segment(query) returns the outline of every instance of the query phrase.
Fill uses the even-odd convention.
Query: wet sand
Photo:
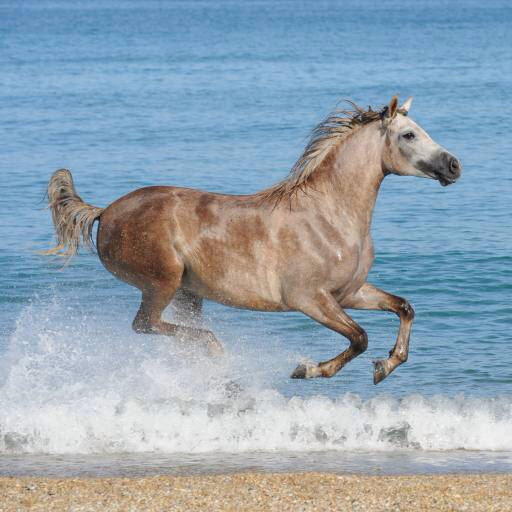
[[[512,475],[352,476],[318,473],[272,474],[256,473],[183,477],[163,476],[139,478],[63,479],[33,478],[0,478],[0,511],[40,510],[49,511],[154,511],[158,510],[217,511],[324,511],[339,510],[362,511],[455,511],[499,511],[512,510]]]

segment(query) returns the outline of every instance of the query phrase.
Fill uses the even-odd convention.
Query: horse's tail
[[[77,253],[80,243],[86,247],[93,248],[92,232],[94,222],[101,215],[103,208],[95,207],[84,202],[76,193],[71,173],[66,169],[59,169],[53,173],[49,181],[47,190],[48,204],[51,211],[57,242],[56,246],[44,253],[49,255],[58,254],[70,258]]]

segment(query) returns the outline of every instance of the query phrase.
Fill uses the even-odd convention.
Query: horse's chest
[[[333,289],[344,291],[348,293],[359,289],[366,280],[374,259],[373,246],[369,237],[359,243],[349,247],[341,248],[334,250],[326,269],[327,273],[327,278],[331,283]]]

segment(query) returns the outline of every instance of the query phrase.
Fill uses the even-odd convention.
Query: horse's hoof
[[[382,381],[387,375],[385,367],[382,360],[375,360],[377,361],[373,361],[374,369],[374,376],[373,381],[375,385]]]
[[[306,378],[307,370],[306,365],[300,363],[291,375],[292,380],[293,379],[304,379]]]
[[[321,376],[320,370],[318,366],[313,364],[300,364],[296,368],[291,375],[291,379],[306,379],[313,378]]]

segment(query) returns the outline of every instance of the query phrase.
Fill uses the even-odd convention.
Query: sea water
[[[136,474],[261,469],[326,470],[342,472],[507,471],[512,470],[512,236],[510,222],[512,151],[509,106],[512,102],[512,10],[507,2],[404,2],[136,1],[44,2],[0,2],[0,474]],[[377,257],[368,281],[410,301],[416,309],[409,360],[378,386],[373,386],[371,360],[384,357],[394,343],[399,321],[387,312],[353,312],[353,316],[369,333],[369,349],[330,380],[295,381],[288,377],[300,360],[326,360],[345,348],[346,340],[299,314],[262,314],[205,303],[205,322],[223,342],[227,356],[215,362],[176,346],[171,338],[135,335],[129,328],[140,298],[137,291],[108,274],[94,255],[84,252],[66,265],[35,253],[52,245],[53,230],[43,196],[50,173],[61,166],[72,170],[79,195],[99,207],[138,187],[156,184],[178,185],[229,193],[251,193],[284,177],[303,148],[312,127],[345,98],[378,108],[396,94],[414,97],[411,116],[464,164],[460,182],[444,189],[435,181],[393,176],[385,179],[376,205],[372,229]]]

